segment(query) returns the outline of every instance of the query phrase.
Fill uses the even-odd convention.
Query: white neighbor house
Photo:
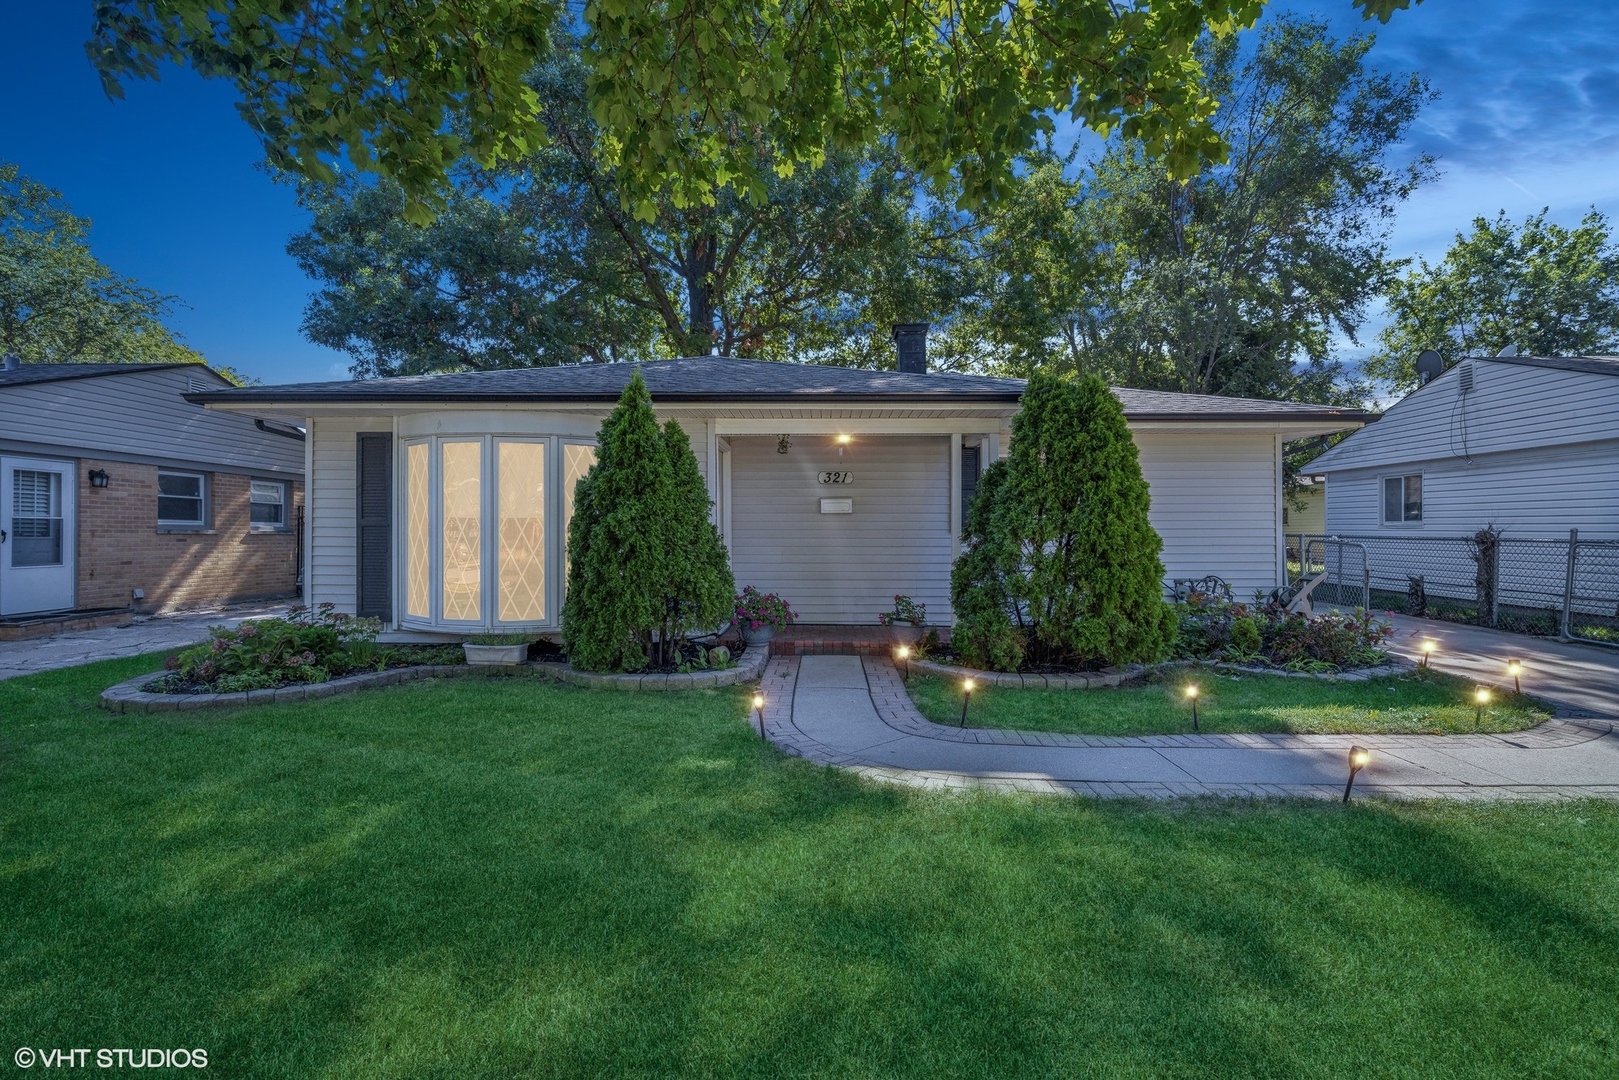
[[[1379,421],[1355,433],[1306,466],[1310,473],[1327,475],[1325,534],[1347,536],[1465,536],[1493,523],[1511,538],[1565,538],[1575,528],[1583,539],[1619,538],[1619,358],[1496,356],[1462,359],[1387,410]]]
[[[985,464],[1006,452],[1023,382],[926,371],[925,353],[901,331],[902,371],[876,371],[711,357],[248,388],[193,395],[209,408],[294,423],[308,430],[308,601],[381,617],[396,633],[457,636],[488,627],[556,632],[564,579],[564,541],[574,485],[594,461],[594,436],[635,369],[642,371],[661,420],[676,419],[690,435],[739,584],[782,593],[806,623],[871,624],[899,592],[927,605],[931,623],[949,623],[949,574],[958,547],[963,505]],[[1166,578],[1222,575],[1242,595],[1284,582],[1280,450],[1285,441],[1358,427],[1366,414],[1326,407],[1167,393],[1119,390],[1152,492],[1152,520],[1165,541]]]

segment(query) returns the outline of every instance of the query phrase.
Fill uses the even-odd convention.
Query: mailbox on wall
[[[853,498],[820,498],[820,514],[853,514]]]

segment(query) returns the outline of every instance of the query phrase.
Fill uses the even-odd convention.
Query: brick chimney
[[[891,331],[897,348],[898,358],[898,370],[905,373],[926,374],[928,369],[927,354],[927,336],[929,329],[929,323],[914,323],[896,324]]]

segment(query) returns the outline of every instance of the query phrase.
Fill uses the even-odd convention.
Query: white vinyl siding
[[[257,430],[252,417],[213,411],[187,402],[180,396],[195,389],[226,389],[228,384],[200,369],[178,368],[62,380],[54,382],[0,387],[0,451],[20,452],[69,449],[114,460],[128,460],[205,471],[228,471],[297,477],[304,472],[304,448],[298,440]]]
[[[1619,538],[1619,439],[1576,447],[1561,447],[1474,456],[1472,466],[1457,458],[1418,462],[1423,479],[1422,534],[1436,536],[1464,536],[1493,523],[1511,537],[1566,537],[1570,528],[1578,528],[1585,538]],[[1384,532],[1381,522],[1381,469],[1331,471],[1327,489],[1326,532],[1347,535]]]
[[[357,493],[358,433],[362,431],[389,431],[392,420],[385,418],[323,417],[313,421],[309,433],[312,463],[306,498],[308,502],[310,603],[333,603],[338,610],[352,614],[356,608],[358,521]]]
[[[1619,408],[1619,377],[1472,359],[1464,362],[1473,369],[1473,390],[1461,395],[1457,367],[1450,368],[1431,383],[1391,406],[1381,419],[1354,434],[1312,462],[1307,472],[1334,472],[1346,469],[1380,468],[1387,474],[1407,471],[1410,463],[1451,458],[1459,459],[1552,446],[1564,447],[1614,438]]]
[[[1134,436],[1152,499],[1150,519],[1164,542],[1165,581],[1216,574],[1228,582],[1238,599],[1249,600],[1256,589],[1267,592],[1278,585],[1278,495],[1275,436],[1266,433],[1188,432],[1134,431]]]
[[[736,583],[782,594],[803,622],[876,625],[878,613],[892,608],[894,594],[901,593],[927,605],[930,625],[950,624],[949,575],[952,555],[949,436],[856,436],[840,457],[832,437],[795,435],[788,455],[778,454],[775,437],[731,437],[731,554]],[[821,514],[822,497],[852,498],[852,514]],[[817,474],[833,470],[853,473],[852,484],[821,485]]]

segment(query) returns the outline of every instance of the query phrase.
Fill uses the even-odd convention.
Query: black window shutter
[[[358,438],[357,472],[358,540],[357,576],[357,614],[361,617],[373,617],[391,621],[391,506],[392,502],[391,463],[392,434],[387,433],[359,433]]]
[[[981,470],[981,448],[977,446],[962,447],[961,466],[961,519],[963,532],[965,532],[968,508],[976,494]]]

